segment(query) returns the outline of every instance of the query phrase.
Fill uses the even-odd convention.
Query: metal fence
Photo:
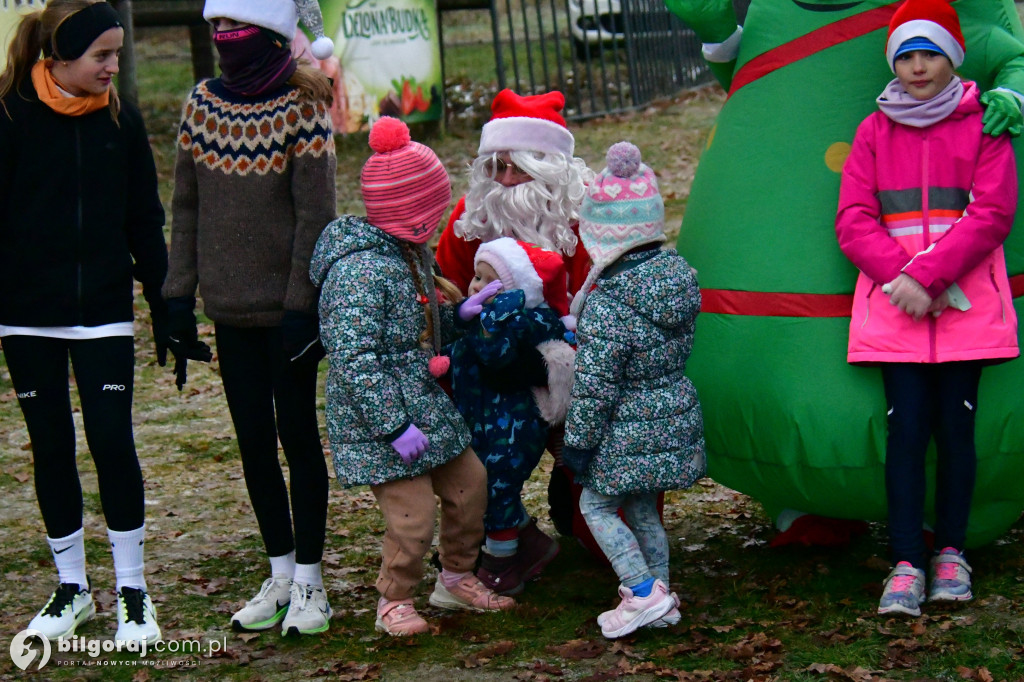
[[[627,111],[643,106],[656,98],[674,94],[685,88],[710,82],[713,78],[700,54],[701,44],[692,31],[666,9],[663,0],[493,0],[490,10],[499,87],[510,87],[520,93],[538,93],[557,88],[566,95],[566,118],[576,120]]]

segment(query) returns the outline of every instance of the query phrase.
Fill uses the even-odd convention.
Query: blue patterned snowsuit
[[[477,325],[450,347],[453,397],[470,430],[473,448],[487,469],[488,481],[488,502],[484,528],[487,532],[516,528],[525,520],[520,499],[523,485],[539,462],[545,447],[549,427],[538,411],[529,380],[536,368],[527,366],[541,360],[529,351],[542,342],[563,339],[567,331],[556,313],[548,307],[526,309],[523,290],[500,293],[482,312]],[[488,375],[502,374],[501,386],[496,386]]]

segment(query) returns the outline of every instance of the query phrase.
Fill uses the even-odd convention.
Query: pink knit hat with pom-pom
[[[404,122],[392,117],[382,117],[371,127],[368,144],[375,153],[366,161],[361,173],[362,194],[368,220],[374,226],[401,240],[418,244],[426,243],[435,232],[451,200],[451,187],[449,177],[442,163],[430,148],[411,140],[409,129]]]

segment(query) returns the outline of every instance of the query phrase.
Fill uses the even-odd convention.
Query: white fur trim
[[[898,49],[905,41],[915,37],[924,37],[936,44],[950,59],[954,68],[959,68],[963,62],[964,56],[964,51],[959,44],[947,30],[935,22],[923,19],[916,19],[905,22],[892,31],[886,46],[886,57],[891,70],[895,73],[894,64],[895,54]]]
[[[713,63],[727,63],[737,58],[742,36],[742,26],[737,26],[736,30],[724,41],[720,43],[703,43],[702,48],[702,54],[706,61]]]
[[[322,37],[315,40],[311,46],[311,51],[314,57],[320,60],[326,60],[334,54],[334,43],[330,38]]]
[[[543,282],[535,270],[528,256],[515,240],[509,237],[503,237],[483,244],[478,248],[474,261],[474,265],[481,260],[494,265],[490,258],[498,258],[514,279],[514,282],[503,282],[505,290],[522,289],[525,294],[525,304],[527,308],[536,308],[545,302],[543,296]],[[500,274],[501,268],[495,268]]]
[[[206,0],[203,11],[203,18],[209,22],[216,18],[228,18],[243,23],[251,24],[272,30],[290,42],[293,39],[298,25],[298,13],[294,1],[270,0]]]
[[[574,151],[574,137],[567,128],[555,122],[533,117],[506,117],[489,121],[482,128],[478,155],[504,151],[533,151],[562,154],[572,158]]]
[[[575,332],[577,329],[577,318],[572,314],[561,317],[560,319],[568,331]]]
[[[549,384],[545,387],[533,387],[532,391],[541,416],[550,424],[559,424],[564,422],[570,401],[574,377],[574,363],[576,352],[569,344],[563,341],[552,340],[543,342],[536,347],[544,359]]]

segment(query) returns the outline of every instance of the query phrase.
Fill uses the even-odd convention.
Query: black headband
[[[63,60],[75,60],[82,56],[93,42],[103,33],[113,28],[122,27],[120,15],[108,2],[97,2],[67,17],[56,29],[53,39],[53,56]]]

